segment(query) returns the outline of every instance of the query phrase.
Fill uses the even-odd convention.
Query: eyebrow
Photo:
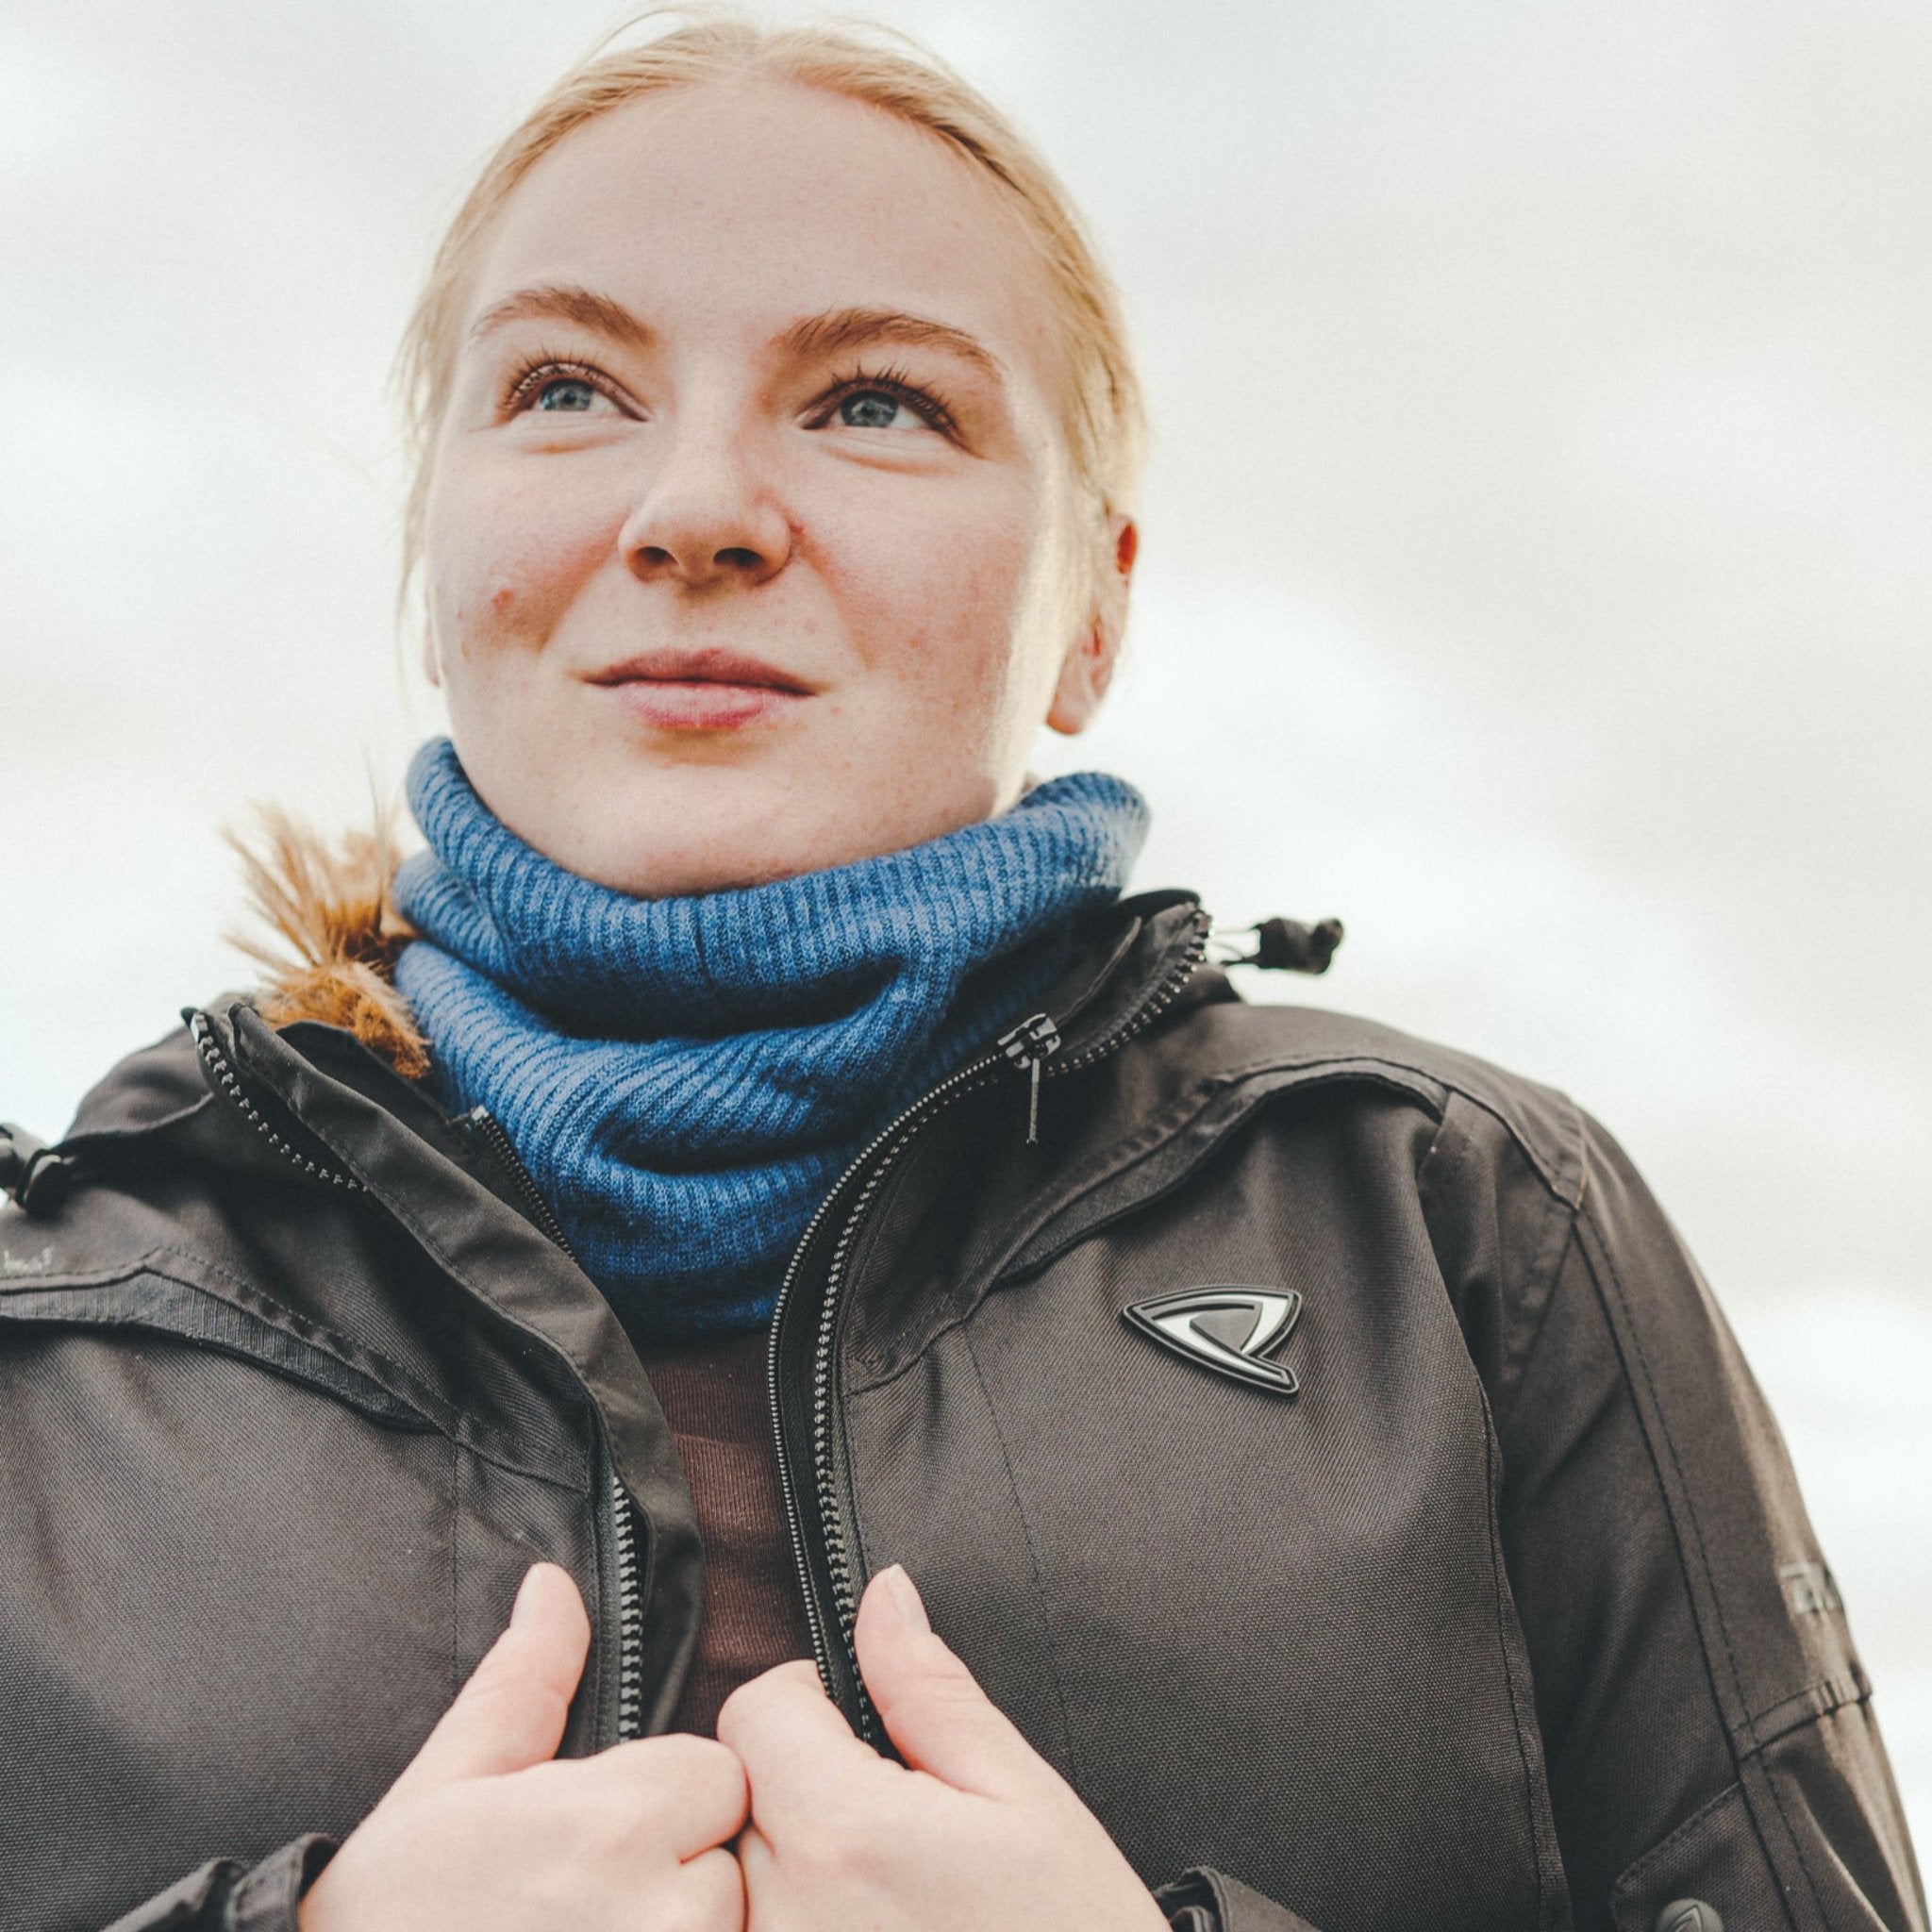
[[[475,341],[515,322],[526,320],[560,320],[572,322],[612,340],[645,348],[654,341],[653,332],[625,308],[610,298],[577,286],[551,284],[520,289],[486,308],[472,326],[471,337]]]
[[[962,358],[997,384],[1006,374],[998,358],[973,336],[951,325],[896,310],[866,308],[848,308],[795,322],[775,340],[779,347],[802,360],[861,347],[891,343],[940,348]]]
[[[938,320],[883,308],[850,307],[796,321],[774,339],[774,345],[793,358],[811,359],[863,347],[888,344],[941,349],[961,358],[997,384],[1004,381],[1005,371],[998,358],[968,332]],[[486,308],[470,330],[476,340],[517,321],[552,319],[571,322],[615,341],[644,349],[655,341],[654,332],[619,302],[576,285],[549,284],[521,289]]]

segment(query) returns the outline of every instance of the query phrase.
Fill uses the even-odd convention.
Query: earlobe
[[[1131,518],[1119,514],[1110,519],[1111,571],[1100,587],[1100,596],[1089,613],[1082,636],[1067,654],[1045,722],[1049,728],[1065,736],[1076,735],[1091,722],[1110,685],[1124,634],[1130,577],[1138,553],[1138,528]]]
[[[1049,728],[1064,736],[1078,735],[1092,720],[1109,686],[1117,651],[1117,641],[1098,613],[1094,613],[1081,641],[1067,654],[1045,722]]]

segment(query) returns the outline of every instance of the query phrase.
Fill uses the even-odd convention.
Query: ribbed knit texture
[[[518,839],[482,804],[446,739],[425,745],[411,765],[408,797],[429,846],[400,868],[397,904],[424,938],[403,951],[395,976],[429,1042],[443,1098],[456,1108],[484,1105],[501,1122],[590,1273],[635,1336],[668,1339],[741,1331],[770,1318],[787,1257],[815,1206],[867,1140],[926,1089],[1026,1013],[1067,961],[1077,913],[1118,895],[1146,831],[1145,801],[1123,780],[1088,772],[1039,785],[1009,812],[910,849],[741,891],[653,900],[625,896],[566,871]]]

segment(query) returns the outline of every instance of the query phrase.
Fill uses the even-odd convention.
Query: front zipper
[[[1044,1060],[1059,1051],[1062,1041],[1057,1023],[1048,1015],[1043,1013],[1032,1015],[997,1039],[996,1043],[1012,1065],[1029,1075],[1026,1144],[1038,1144],[1039,1098]]]
[[[617,1741],[625,1741],[642,1734],[642,1613],[638,1526],[635,1508],[611,1458],[607,1437],[604,1455],[608,1474],[605,1501],[609,1514],[608,1532],[617,1583],[618,1659]],[[351,1194],[367,1191],[364,1183],[351,1175],[304,1156],[272,1125],[243,1090],[233,1066],[215,1037],[209,1015],[196,1010],[190,1019],[190,1031],[211,1088],[233,1105],[276,1154],[312,1179]],[[487,1109],[478,1106],[454,1124],[485,1142],[513,1184],[533,1224],[574,1262],[582,1266],[564,1231],[501,1124]]]
[[[858,1596],[838,1498],[831,1433],[837,1323],[847,1261],[866,1213],[906,1149],[941,1111],[1014,1067],[1028,1076],[1028,1144],[1037,1142],[1040,1083],[1086,1069],[1117,1051],[1159,1019],[1176,1000],[1206,955],[1209,920],[1197,908],[1187,945],[1170,971],[1123,1020],[1072,1056],[1062,1056],[1059,1025],[1046,1013],[1032,1014],[999,1038],[992,1050],[951,1075],[906,1109],[866,1146],[824,1196],[796,1245],[774,1307],[767,1377],[783,1503],[818,1669],[828,1692],[838,1701],[831,1649],[836,1637],[850,1674],[859,1734],[877,1743],[884,1735],[862,1682],[851,1637]],[[779,1395],[777,1338],[806,1254],[848,1188],[877,1156],[879,1160],[852,1203],[829,1264],[813,1357],[811,1421],[813,1502],[832,1589],[829,1619],[809,1568],[806,1521],[787,1455]],[[609,1456],[607,1437],[608,1530],[618,1588],[618,1741],[641,1735],[642,1615],[636,1511]],[[243,1091],[204,1012],[192,1015],[190,1029],[211,1080],[276,1152],[312,1178],[350,1192],[365,1191],[360,1180],[306,1158],[273,1129]],[[456,1124],[486,1142],[514,1185],[534,1224],[575,1263],[578,1257],[500,1122],[479,1106]]]
[[[611,1516],[612,1545],[618,1594],[618,1698],[616,1742],[640,1738],[643,1733],[641,1663],[643,1625],[636,1510],[612,1462],[609,1468],[608,1496]]]
[[[196,1011],[190,1018],[190,1030],[210,1088],[232,1104],[273,1151],[312,1179],[351,1194],[365,1191],[364,1184],[353,1176],[302,1155],[286,1138],[275,1131],[242,1089],[233,1068],[215,1037],[211,1022],[206,1012]]]
[[[546,1198],[541,1192],[501,1123],[485,1107],[478,1105],[455,1124],[471,1137],[484,1141],[516,1190],[525,1216],[575,1263],[582,1264]]]
[[[955,1102],[1016,1067],[1028,1076],[1028,1144],[1037,1142],[1040,1083],[1091,1067],[1129,1042],[1171,1008],[1206,956],[1208,920],[1197,908],[1190,939],[1179,958],[1148,995],[1113,1026],[1072,1056],[1061,1056],[1060,1026],[1046,1013],[1032,1014],[999,1038],[993,1050],[958,1070],[909,1107],[866,1146],[822,1201],[795,1248],[774,1307],[768,1378],[782,1496],[820,1677],[834,1702],[841,1702],[832,1660],[835,1637],[851,1683],[851,1716],[859,1736],[878,1746],[887,1740],[863,1683],[851,1636],[859,1594],[840,1501],[832,1436],[838,1319],[847,1266],[864,1219],[884,1183],[918,1135]],[[831,1605],[821,1604],[809,1558],[808,1529],[788,1457],[779,1381],[779,1337],[808,1251],[861,1174],[827,1267],[813,1354],[810,1412],[812,1502],[830,1587]]]
[[[607,1468],[606,1498],[609,1512],[609,1541],[617,1586],[618,1678],[616,1741],[627,1741],[642,1735],[641,1656],[643,1629],[638,1526],[635,1508],[611,1458],[607,1436],[604,1457]],[[480,1105],[462,1116],[457,1124],[483,1141],[514,1185],[529,1219],[573,1263],[582,1264],[550,1205],[534,1181],[500,1120]]]

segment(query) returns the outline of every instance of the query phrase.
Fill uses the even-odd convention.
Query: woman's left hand
[[[784,1664],[740,1688],[723,1708],[717,1733],[744,1764],[751,1791],[751,1820],[738,1839],[751,1932],[1022,1932],[1046,1925],[1078,1925],[1086,1932],[1165,1932],[1167,1919],[1097,1820],[983,1692],[966,1667],[930,1628],[916,1589],[897,1565],[873,1578],[858,1610],[854,1639],[864,1681],[904,1766],[882,1757],[854,1735],[806,1661]]]

